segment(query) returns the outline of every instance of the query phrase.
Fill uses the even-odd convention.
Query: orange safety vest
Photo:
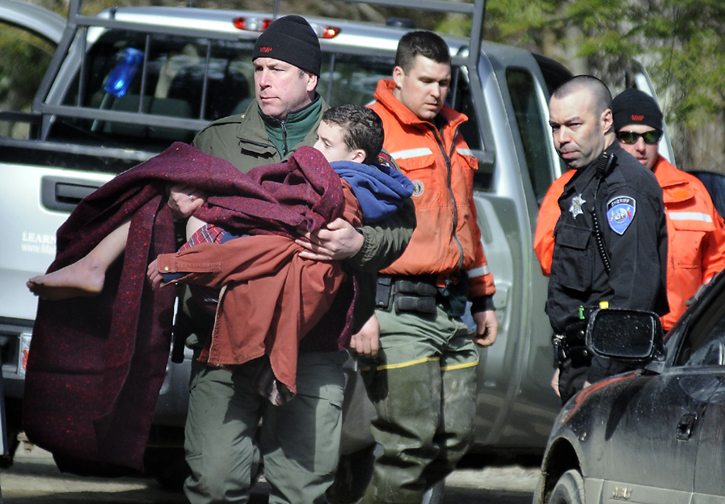
[[[478,165],[458,129],[468,118],[445,105],[440,114],[447,122],[440,132],[433,123],[420,119],[392,94],[395,85],[392,79],[379,81],[374,97],[378,100],[370,106],[382,119],[385,133],[384,147],[397,162],[401,170],[414,184],[413,200],[415,204],[417,223],[409,244],[403,255],[381,273],[399,275],[413,275],[436,274],[442,277],[465,271],[469,279],[469,295],[471,299],[495,293],[495,286],[484,255],[473,196],[473,175]]]
[[[541,266],[542,272],[545,276],[550,276],[552,259],[554,248],[554,230],[560,216],[560,209],[558,201],[562,194],[565,186],[577,171],[573,169],[566,172],[552,183],[548,190],[540,206],[534,240],[534,250],[539,260]]]

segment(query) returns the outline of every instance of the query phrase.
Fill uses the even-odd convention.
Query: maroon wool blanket
[[[118,176],[83,200],[57,232],[57,255],[47,272],[55,271],[81,258],[124,221],[131,220],[126,253],[107,273],[103,292],[95,298],[78,298],[61,301],[39,301],[26,377],[23,419],[25,431],[31,441],[54,454],[62,470],[85,473],[108,473],[108,467],[124,467],[143,471],[143,457],[169,353],[175,290],[170,288],[153,291],[145,279],[147,264],[159,254],[175,252],[174,225],[165,190],[170,183],[184,183],[214,194],[196,214],[202,220],[247,234],[292,234],[299,228],[312,231],[343,214],[343,196],[340,178],[316,149],[300,148],[289,162],[265,166],[243,174],[227,161],[207,155],[187,144],[175,143],[163,153]]]

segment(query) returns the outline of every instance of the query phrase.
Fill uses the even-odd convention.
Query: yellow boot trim
[[[441,371],[446,371],[462,369],[478,366],[479,361],[475,361],[473,362],[457,364],[446,366],[441,367]]]
[[[419,364],[432,361],[438,361],[441,359],[438,357],[429,357],[405,362],[397,364],[384,365],[375,367],[377,370],[396,369],[408,367]],[[362,368],[361,367],[361,371],[370,371],[372,366],[367,366]]]

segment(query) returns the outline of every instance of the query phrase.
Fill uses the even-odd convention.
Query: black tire
[[[558,480],[552,492],[548,502],[550,504],[585,504],[584,481],[580,473],[576,470],[568,470]]]
[[[7,438],[7,451],[6,455],[0,457],[0,469],[6,469],[13,465],[14,457],[20,443],[19,435],[23,432],[22,419],[22,403],[19,399],[11,398],[5,398],[5,422]]]
[[[18,429],[11,429],[9,428],[7,432],[7,454],[0,456],[0,469],[7,469],[12,466],[14,460],[14,456],[18,448],[20,443],[19,438],[21,431]],[[0,500],[0,504],[3,502]]]

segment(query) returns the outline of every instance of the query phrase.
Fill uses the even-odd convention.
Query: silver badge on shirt
[[[578,215],[583,214],[582,206],[587,201],[582,198],[582,194],[573,197],[571,201],[571,205],[569,210],[575,220]]]

